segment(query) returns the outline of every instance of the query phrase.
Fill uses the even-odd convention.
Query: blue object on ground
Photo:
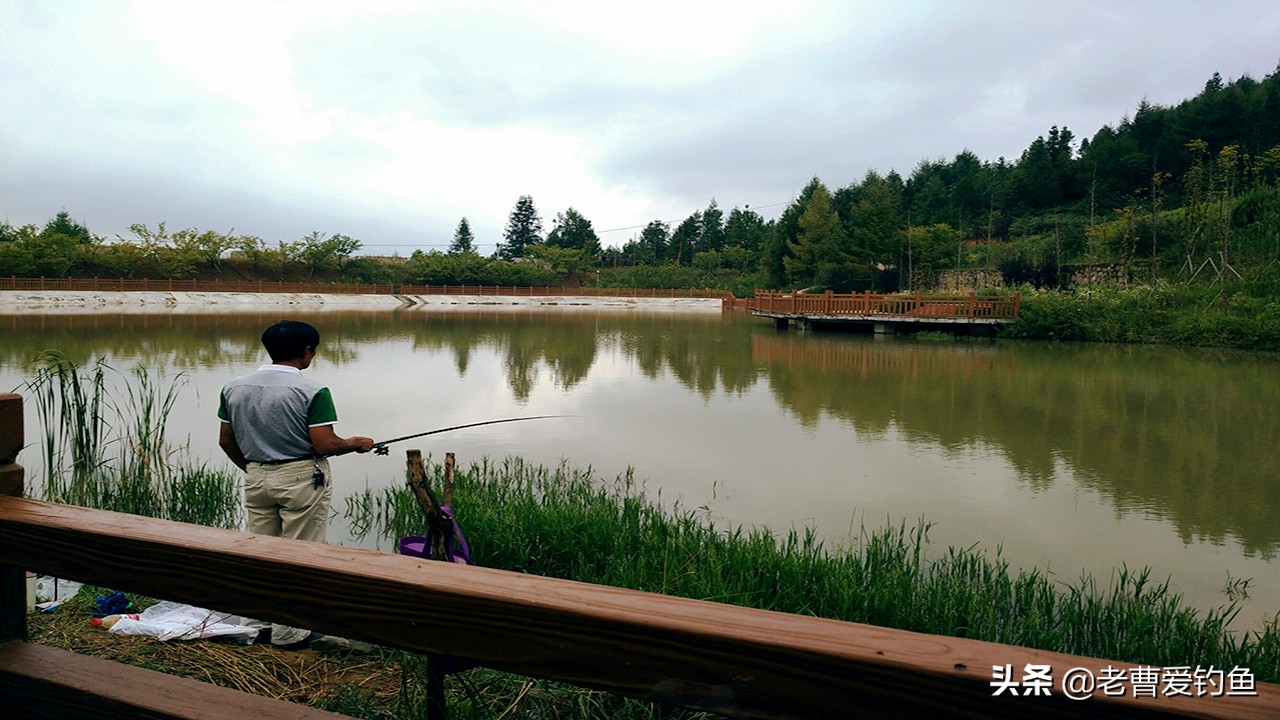
[[[104,616],[123,613],[129,610],[133,604],[122,592],[116,591],[104,596],[96,596],[96,604],[95,615],[100,616]]]

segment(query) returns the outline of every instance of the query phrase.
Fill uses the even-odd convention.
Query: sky
[[[1012,159],[1053,125],[1070,127],[1078,140],[1132,115],[1141,101],[1170,107],[1199,93],[1210,76],[1265,78],[1280,65],[1280,3],[1273,0],[939,1],[902,0],[678,2],[315,0],[298,1],[0,0],[0,218],[11,225],[43,224],[63,209],[99,237],[132,239],[133,224],[257,235],[272,245],[318,232],[357,237],[368,255],[392,255],[447,249],[461,218],[468,218],[481,253],[491,253],[519,196],[530,195],[547,229],[571,206],[591,221],[606,246],[621,246],[653,219],[675,224],[712,202],[776,217],[813,176],[834,190],[858,181],[870,170],[908,175],[921,160],[950,159],[967,148],[984,160]]]

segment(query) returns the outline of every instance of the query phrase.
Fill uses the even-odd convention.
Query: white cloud
[[[971,149],[982,158],[1012,157],[1051,125],[1068,125],[1082,138],[1130,113],[1141,99],[1168,105],[1195,94],[1210,74],[1264,76],[1275,69],[1280,6],[1264,1],[1215,6],[1210,23],[1200,3],[834,2],[657,2],[642,4],[559,2],[376,2],[40,3],[0,0],[0,141],[10,155],[0,172],[0,212],[13,223],[42,222],[64,207],[107,236],[140,222],[237,228],[273,239],[293,239],[314,229],[351,234],[373,246],[446,244],[459,217],[468,216],[482,243],[495,242],[518,195],[531,194],[549,226],[555,213],[573,205],[602,229],[681,219],[714,197],[723,208],[787,201],[816,173],[834,188],[861,178],[868,169],[909,173],[917,162]]]

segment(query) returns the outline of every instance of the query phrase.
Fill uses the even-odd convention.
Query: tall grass
[[[58,502],[226,528],[239,527],[238,476],[227,470],[192,461],[185,447],[174,447],[166,441],[166,423],[186,381],[181,374],[168,379],[139,365],[125,376],[99,360],[85,368],[55,352],[46,352],[36,359],[34,378],[23,388],[34,400],[41,430],[40,444],[44,475],[34,494]]]
[[[1001,329],[1001,337],[1124,343],[1147,343],[1273,351],[1280,350],[1280,304],[1272,282],[1260,280],[1240,284],[1228,294],[1214,284],[1176,284],[1160,281],[1153,285],[1136,285],[1126,288],[1104,287],[1090,288],[1074,293],[1024,288],[1019,320]]]
[[[1013,570],[998,550],[992,555],[974,546],[934,552],[928,545],[928,524],[923,521],[865,531],[848,548],[827,548],[810,528],[775,534],[765,529],[719,528],[704,514],[678,507],[667,509],[645,495],[628,472],[612,482],[601,481],[590,468],[534,466],[513,458],[496,463],[485,460],[460,471],[454,508],[470,539],[475,560],[485,566],[688,597],[944,635],[959,636],[1129,662],[1167,666],[1194,665],[1250,668],[1258,680],[1280,681],[1280,621],[1246,634],[1228,630],[1237,608],[1230,604],[1202,614],[1184,605],[1166,581],[1154,581],[1148,570],[1120,568],[1104,583],[1088,575],[1066,583],[1040,572]],[[407,489],[397,487],[355,495],[347,504],[351,526],[387,539],[426,532],[423,516]],[[427,469],[438,487],[444,468],[434,462]]]

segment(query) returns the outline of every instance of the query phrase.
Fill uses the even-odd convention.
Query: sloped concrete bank
[[[411,303],[411,308],[431,310],[450,309],[491,310],[527,310],[550,309],[564,310],[583,309],[642,310],[651,311],[721,311],[722,301],[717,298],[659,298],[572,296],[516,296],[512,297],[435,295],[414,295],[402,297]]]
[[[359,295],[304,293],[234,293],[159,291],[137,292],[102,291],[8,291],[0,291],[0,313],[48,312],[53,313],[103,312],[120,313],[229,313],[273,309],[293,308],[310,311],[343,310],[383,311],[401,309],[445,310],[452,309],[486,310],[587,309],[611,309],[720,311],[721,301],[715,298],[645,298],[611,297],[537,296],[528,297],[429,295]]]

